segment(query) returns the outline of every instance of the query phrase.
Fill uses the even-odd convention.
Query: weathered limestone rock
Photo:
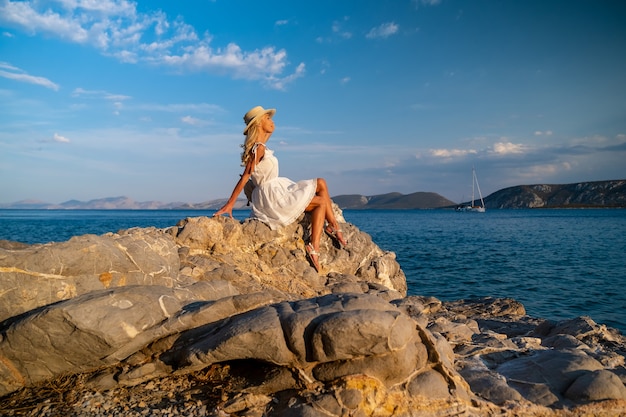
[[[330,381],[348,375],[364,373],[373,376],[390,385],[406,380],[410,375],[424,367],[428,358],[428,353],[417,332],[415,322],[387,302],[374,295],[358,294],[333,294],[314,299],[279,303],[238,315],[211,326],[207,326],[182,334],[173,347],[162,356],[164,361],[175,370],[183,368],[200,369],[215,363],[243,359],[252,359],[299,369],[308,376],[308,380]]]
[[[150,229],[131,229],[120,234],[109,234],[101,236],[87,235],[74,237],[67,242],[28,246],[16,249],[0,249],[0,321],[44,305],[71,298],[94,291],[121,286],[136,285],[156,285],[170,287],[178,287],[194,283],[187,277],[179,274],[180,261],[174,239],[160,231]]]
[[[616,374],[607,370],[601,369],[593,371],[586,372],[577,378],[569,387],[565,393],[566,397],[573,400],[577,400],[594,401],[626,399],[626,388],[624,384]]]
[[[5,322],[0,341],[0,396],[23,386],[47,380],[66,373],[90,371],[116,362],[114,354],[130,345],[139,348],[159,337],[179,331],[185,319],[180,317],[186,309],[192,308],[194,302],[228,298],[236,291],[226,283],[197,283],[183,289],[176,289],[160,286],[129,286],[96,291],[40,309],[22,318]]]
[[[407,290],[406,279],[392,252],[385,252],[372,242],[370,236],[350,224],[343,224],[342,229],[350,244],[344,249],[336,248],[333,241],[325,235],[322,239],[320,249],[320,263],[323,269],[319,275],[312,269],[305,255],[304,245],[308,238],[308,217],[304,214],[299,221],[275,231],[259,221],[247,220],[241,223],[228,217],[210,218],[205,217],[189,218],[181,221],[176,230],[172,230],[178,244],[185,249],[180,262],[185,267],[181,272],[195,279],[210,279],[214,276],[227,274],[233,285],[245,292],[265,290],[271,288],[302,297],[310,297],[330,292],[326,285],[330,276],[339,274],[357,277],[355,281],[372,285],[380,285],[389,290],[393,290],[404,296]]]
[[[450,306],[457,321],[475,320],[481,330],[470,339],[455,346],[457,369],[470,385],[473,392],[495,404],[525,403],[554,408],[570,407],[590,401],[616,400],[622,402],[626,400],[626,389],[620,377],[624,372],[624,350],[626,339],[614,330],[598,324],[586,316],[556,323],[529,318],[514,300],[485,299],[444,303],[443,309],[438,311],[438,315],[445,315],[445,308]],[[449,333],[444,327],[442,333]],[[452,331],[456,326],[450,324]]]

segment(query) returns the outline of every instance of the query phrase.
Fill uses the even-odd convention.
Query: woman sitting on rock
[[[266,148],[266,144],[275,128],[272,118],[276,111],[258,106],[245,113],[244,120],[246,126],[243,132],[246,136],[241,157],[242,164],[245,168],[228,201],[214,216],[228,214],[232,219],[232,210],[238,197],[250,178],[255,187],[251,193],[250,200],[252,204],[251,217],[264,222],[273,230],[292,223],[304,212],[309,212],[311,216],[311,228],[310,241],[305,246],[308,257],[315,269],[319,272],[319,247],[321,235],[323,230],[344,247],[346,242],[334,214],[326,182],[323,178],[311,179],[294,182],[287,178],[278,176],[279,170],[278,161],[271,150]]]

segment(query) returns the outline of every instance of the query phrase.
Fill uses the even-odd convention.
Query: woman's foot
[[[319,258],[319,252],[315,250],[312,244],[310,243],[309,243],[305,245],[305,249],[307,254],[307,256],[312,265],[316,270],[318,272],[320,271]]]
[[[344,238],[341,229],[332,227],[331,225],[327,225],[325,228],[325,233],[338,243],[340,247],[343,247],[347,245],[347,241]]]

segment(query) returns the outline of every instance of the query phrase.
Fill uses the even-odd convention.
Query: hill
[[[506,188],[493,193],[484,199],[487,209],[501,209],[542,208],[626,208],[626,180],[611,180],[565,184],[547,184],[523,185]]]
[[[356,195],[341,195],[333,197],[333,201],[342,209],[429,209],[447,207],[455,205],[455,203],[436,193],[428,192],[418,192],[406,195],[395,192],[379,195],[370,196]]]
[[[166,203],[158,201],[150,201],[138,202],[125,196],[95,199],[87,201],[71,200],[58,204],[53,204],[36,200],[24,200],[13,203],[0,205],[0,209],[53,210],[160,210],[177,209],[188,210],[217,210],[223,206],[227,199],[220,199],[197,203],[174,202]],[[240,209],[245,208],[246,200],[240,198],[235,205],[235,209]]]

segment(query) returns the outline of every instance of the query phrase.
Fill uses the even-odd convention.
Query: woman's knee
[[[326,207],[326,203],[327,205],[326,199],[318,195],[317,195],[313,197],[313,198],[305,210],[305,211],[310,212],[311,212],[321,207],[323,211]]]
[[[327,190],[327,184],[325,179],[323,178],[317,178],[317,191],[320,192],[326,192]]]

